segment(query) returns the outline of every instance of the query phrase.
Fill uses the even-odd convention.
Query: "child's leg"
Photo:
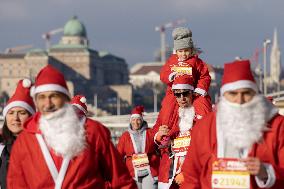
[[[208,95],[204,97],[203,96],[199,96],[195,97],[193,101],[193,105],[195,110],[196,117],[197,119],[201,119],[203,116],[212,111],[212,108],[211,99],[209,95]]]

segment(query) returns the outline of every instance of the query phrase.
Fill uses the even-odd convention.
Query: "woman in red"
[[[151,129],[148,128],[147,122],[143,120],[142,114],[144,110],[144,106],[138,106],[133,109],[131,114],[130,123],[128,131],[124,132],[120,138],[118,143],[117,148],[119,152],[124,158],[127,167],[130,173],[135,180],[139,189],[153,189],[157,188],[157,183],[156,178],[158,174],[159,160],[160,159],[156,152],[154,141],[151,133]]]

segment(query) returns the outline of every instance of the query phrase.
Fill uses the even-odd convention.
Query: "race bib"
[[[180,135],[178,137],[174,139],[174,143],[173,144],[172,149],[174,152],[176,157],[177,156],[185,156],[187,151],[188,151],[188,149],[190,145],[191,138],[191,134],[190,131],[188,131],[182,134],[178,134]]]
[[[132,157],[132,161],[134,168],[135,169],[139,170],[143,170],[147,168],[148,165],[149,167],[149,162],[148,157],[146,153],[143,153],[139,154],[133,154]]]
[[[192,75],[192,67],[177,66],[173,66],[171,69],[172,72],[180,73],[190,75]]]
[[[244,162],[242,162],[238,159],[220,158],[213,162],[212,169],[212,188],[215,189],[249,189],[250,187],[250,175]]]

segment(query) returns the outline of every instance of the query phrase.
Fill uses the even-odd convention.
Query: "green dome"
[[[86,30],[84,24],[79,21],[75,15],[73,18],[72,18],[65,24],[64,29],[64,36],[74,36],[85,37],[86,39],[87,35]]]

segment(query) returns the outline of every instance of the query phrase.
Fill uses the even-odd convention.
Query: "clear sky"
[[[264,38],[272,38],[274,28],[277,26],[280,48],[284,48],[284,13],[283,9],[284,5],[284,0],[164,0],[0,0],[0,51],[4,51],[7,47],[11,47],[19,45],[32,44],[37,48],[45,48],[45,44],[41,36],[43,33],[62,26],[74,15],[77,15],[79,20],[85,24],[91,47],[96,50],[106,50],[118,56],[125,58],[128,63],[132,65],[138,62],[144,62],[153,61],[154,57],[154,51],[160,48],[160,34],[154,30],[155,27],[168,22],[183,18],[188,21],[182,26],[189,27],[193,33],[193,40],[204,52],[201,57],[208,63],[216,65],[221,65],[232,60],[237,56],[250,58],[256,48],[261,48]],[[172,45],[171,35],[172,29],[167,29],[167,44]],[[54,45],[59,39],[58,35],[51,40]]]

